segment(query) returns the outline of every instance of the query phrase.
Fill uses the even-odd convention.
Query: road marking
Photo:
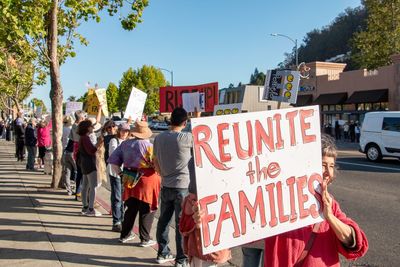
[[[400,168],[394,168],[378,166],[367,165],[367,164],[352,163],[340,161],[336,161],[337,163],[342,164],[352,165],[364,167],[374,168],[378,169],[389,170],[400,171]]]

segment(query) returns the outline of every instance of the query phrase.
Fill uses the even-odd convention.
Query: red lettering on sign
[[[319,174],[315,173],[311,175],[308,181],[308,189],[311,194],[316,198],[319,203],[319,211],[316,204],[312,204],[309,209],[311,214],[313,218],[317,218],[319,216],[319,212],[323,212],[322,211],[323,204],[321,196],[318,192],[315,191],[314,186],[315,181],[316,181],[320,184],[322,184],[323,180],[321,176]]]
[[[235,238],[240,236],[240,231],[239,226],[233,205],[230,198],[229,193],[225,193],[220,197],[222,198],[221,209],[217,226],[215,236],[213,242],[214,247],[220,243],[220,236],[223,222],[228,219],[231,219],[232,222],[234,227],[233,237],[235,237]],[[227,210],[228,207],[228,212]]]
[[[258,155],[262,154],[262,143],[264,143],[270,152],[274,152],[275,151],[274,146],[274,138],[273,131],[272,118],[268,117],[267,119],[268,135],[266,132],[263,126],[259,120],[255,120],[255,133],[256,145],[257,153]]]
[[[223,162],[228,162],[231,160],[231,156],[229,153],[225,153],[224,147],[227,145],[229,145],[229,138],[224,138],[223,133],[223,131],[228,129],[229,125],[228,123],[222,123],[217,125],[218,144],[219,149],[220,161]]]
[[[275,185],[274,183],[269,183],[271,184],[267,184],[265,187],[268,193],[269,199],[269,204],[270,216],[271,214],[269,223],[270,227],[272,227],[276,226],[278,222],[276,214],[275,201],[275,195],[274,191]]]
[[[294,111],[286,113],[286,118],[289,122],[289,129],[291,144],[291,146],[295,146],[296,144],[295,127],[294,122],[294,118],[297,116],[298,112],[297,110]]]
[[[290,200],[291,213],[290,216],[290,222],[294,222],[297,220],[297,216],[295,204],[294,183],[295,184],[296,181],[294,175],[286,180],[286,184],[289,186]]]
[[[205,212],[204,216],[201,218],[202,226],[202,230],[203,236],[204,246],[207,247],[211,244],[210,236],[209,223],[215,220],[216,215],[214,214],[209,214],[208,211],[208,205],[216,202],[218,198],[217,195],[210,195],[199,200],[200,209]]]
[[[308,209],[304,208],[304,203],[308,201],[308,195],[303,193],[305,192],[302,190],[306,187],[307,183],[307,175],[299,177],[298,176],[296,184],[297,186],[297,192],[299,209],[299,213],[300,219],[303,219],[307,217],[310,213],[310,212]]]
[[[285,215],[284,212],[283,198],[282,185],[281,181],[279,181],[276,183],[277,193],[278,211],[279,213],[279,222],[282,223],[287,222],[289,219],[289,215]]]
[[[274,118],[276,126],[276,137],[277,141],[275,145],[277,150],[283,149],[284,147],[284,140],[282,139],[281,126],[280,124],[281,120],[281,113],[280,115],[279,113],[274,115]]]
[[[257,213],[257,208],[259,213],[261,222],[261,227],[265,227],[266,223],[265,209],[263,195],[262,188],[260,185],[257,189],[256,197],[253,207],[250,203],[244,191],[239,191],[239,202],[240,208],[241,230],[241,234],[244,235],[246,234],[246,212],[249,214],[250,218],[253,223],[255,222]]]
[[[212,150],[212,149],[208,143],[210,141],[211,137],[211,131],[209,127],[205,125],[197,125],[199,126],[194,127],[192,131],[194,143],[194,150],[196,162],[196,166],[200,167],[201,168],[203,166],[201,150],[199,149],[202,149],[207,157],[214,167],[220,170],[227,170],[231,169],[218,160]],[[200,134],[204,135],[204,138],[202,139],[199,138]]]
[[[241,137],[239,131],[239,123],[233,123],[233,128],[235,145],[236,151],[238,158],[244,160],[249,158],[253,156],[253,134],[251,121],[247,121],[246,123],[247,133],[248,147],[247,151],[243,149],[240,143]]]
[[[310,123],[305,121],[306,118],[311,117],[314,115],[314,111],[313,109],[309,109],[305,110],[301,109],[303,110],[300,110],[300,123],[302,136],[303,144],[304,144],[317,141],[316,140],[316,136],[314,135],[308,135],[306,134],[306,130],[310,129]]]

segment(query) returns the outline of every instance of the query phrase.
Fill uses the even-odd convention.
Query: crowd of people
[[[346,142],[359,143],[360,141],[361,127],[359,122],[358,121],[354,122],[352,119],[350,122],[345,122],[341,123],[337,120],[332,128],[331,123],[326,123],[324,126],[324,133],[329,135],[334,136],[335,140],[341,140]]]
[[[66,116],[63,121],[64,125],[62,141],[64,146],[62,184],[68,195],[75,195],[75,199],[82,202],[81,214],[87,216],[99,216],[103,215],[95,208],[96,193],[100,185],[108,179],[111,189],[112,226],[111,230],[119,233],[119,242],[126,243],[137,237],[132,231],[136,217],[139,216],[139,232],[140,246],[147,247],[159,244],[156,260],[159,264],[175,261],[175,266],[216,266],[229,260],[232,253],[227,249],[203,256],[201,248],[200,227],[204,211],[198,209],[195,181],[194,163],[192,150],[193,138],[190,132],[182,131],[188,123],[188,113],[182,108],[177,108],[172,112],[169,130],[160,133],[150,142],[153,134],[146,121],[137,121],[132,124],[131,119],[118,125],[111,120],[101,124],[101,107],[96,118],[88,118],[84,111],[76,111],[73,118]],[[335,180],[335,164],[337,153],[333,139],[327,135],[322,135],[322,150],[323,182],[321,195],[325,221],[242,246],[244,267],[274,266],[340,266],[339,254],[354,260],[364,255],[368,248],[368,242],[364,233],[356,223],[342,212],[339,205],[328,191],[328,186]],[[40,121],[32,118],[27,124],[19,116],[15,121],[16,156],[18,160],[24,160],[24,146],[28,154],[26,170],[36,170],[35,163],[36,148],[39,151],[38,169],[43,163],[44,155],[51,144],[50,134],[51,124],[47,118]],[[176,255],[173,255],[169,246],[169,226],[173,217],[175,221],[175,233]],[[156,210],[160,211],[156,230],[156,240],[152,239],[151,232]],[[75,182],[75,193],[72,189],[71,181]],[[193,117],[199,117],[201,112],[195,112]]]

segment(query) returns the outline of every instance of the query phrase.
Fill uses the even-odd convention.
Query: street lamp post
[[[173,86],[173,72],[174,71],[163,68],[159,68],[159,69],[170,73],[171,77],[171,86]]]
[[[298,66],[298,52],[297,39],[293,39],[290,37],[286,35],[278,33],[272,33],[269,35],[277,37],[278,36],[286,38],[293,42],[295,46],[295,55],[296,65],[296,69]]]

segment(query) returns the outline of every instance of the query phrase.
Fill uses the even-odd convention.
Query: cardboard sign
[[[201,233],[203,254],[209,253],[247,243],[296,229],[321,221],[323,203],[317,197],[316,190],[320,190],[319,185],[322,181],[322,160],[321,156],[319,106],[314,106],[220,116],[192,118],[192,131],[194,143],[194,153],[197,191],[200,207],[205,213],[202,218]]]
[[[300,71],[280,70],[268,70],[267,72],[264,89],[263,100],[270,100],[284,102],[288,102],[294,104],[296,103],[300,80]]]
[[[104,116],[108,117],[109,116],[108,111],[107,98],[106,93],[106,89],[102,88],[103,89],[96,89],[95,92],[99,102],[102,106],[102,111]]]
[[[100,103],[103,103],[102,110],[104,116],[108,116],[108,111],[106,95],[106,89],[88,89],[87,102],[86,112],[90,115],[97,115]]]
[[[67,102],[66,104],[65,115],[69,115],[74,114],[75,111],[82,110],[83,106],[83,103],[81,102]]]
[[[172,112],[175,107],[183,107],[182,94],[186,93],[199,92],[204,93],[205,98],[204,103],[205,101],[205,112],[213,112],[214,105],[218,105],[218,84],[216,81],[215,83],[211,83],[193,86],[173,86],[175,87],[169,86],[160,88],[160,112]]]
[[[131,91],[127,106],[125,111],[124,118],[129,118],[130,116],[133,122],[137,119],[141,119],[142,117],[143,110],[146,102],[147,96],[147,94],[138,89],[134,87],[133,87]]]
[[[205,101],[204,103],[205,95],[204,93],[194,92],[196,93],[186,93],[182,94],[182,96],[183,108],[188,112],[194,112],[196,107],[196,110],[200,112],[204,112],[205,111],[204,107]]]
[[[242,103],[234,103],[236,104],[232,104],[218,105],[214,106],[214,116],[225,115],[236,114],[241,113],[242,107]]]

